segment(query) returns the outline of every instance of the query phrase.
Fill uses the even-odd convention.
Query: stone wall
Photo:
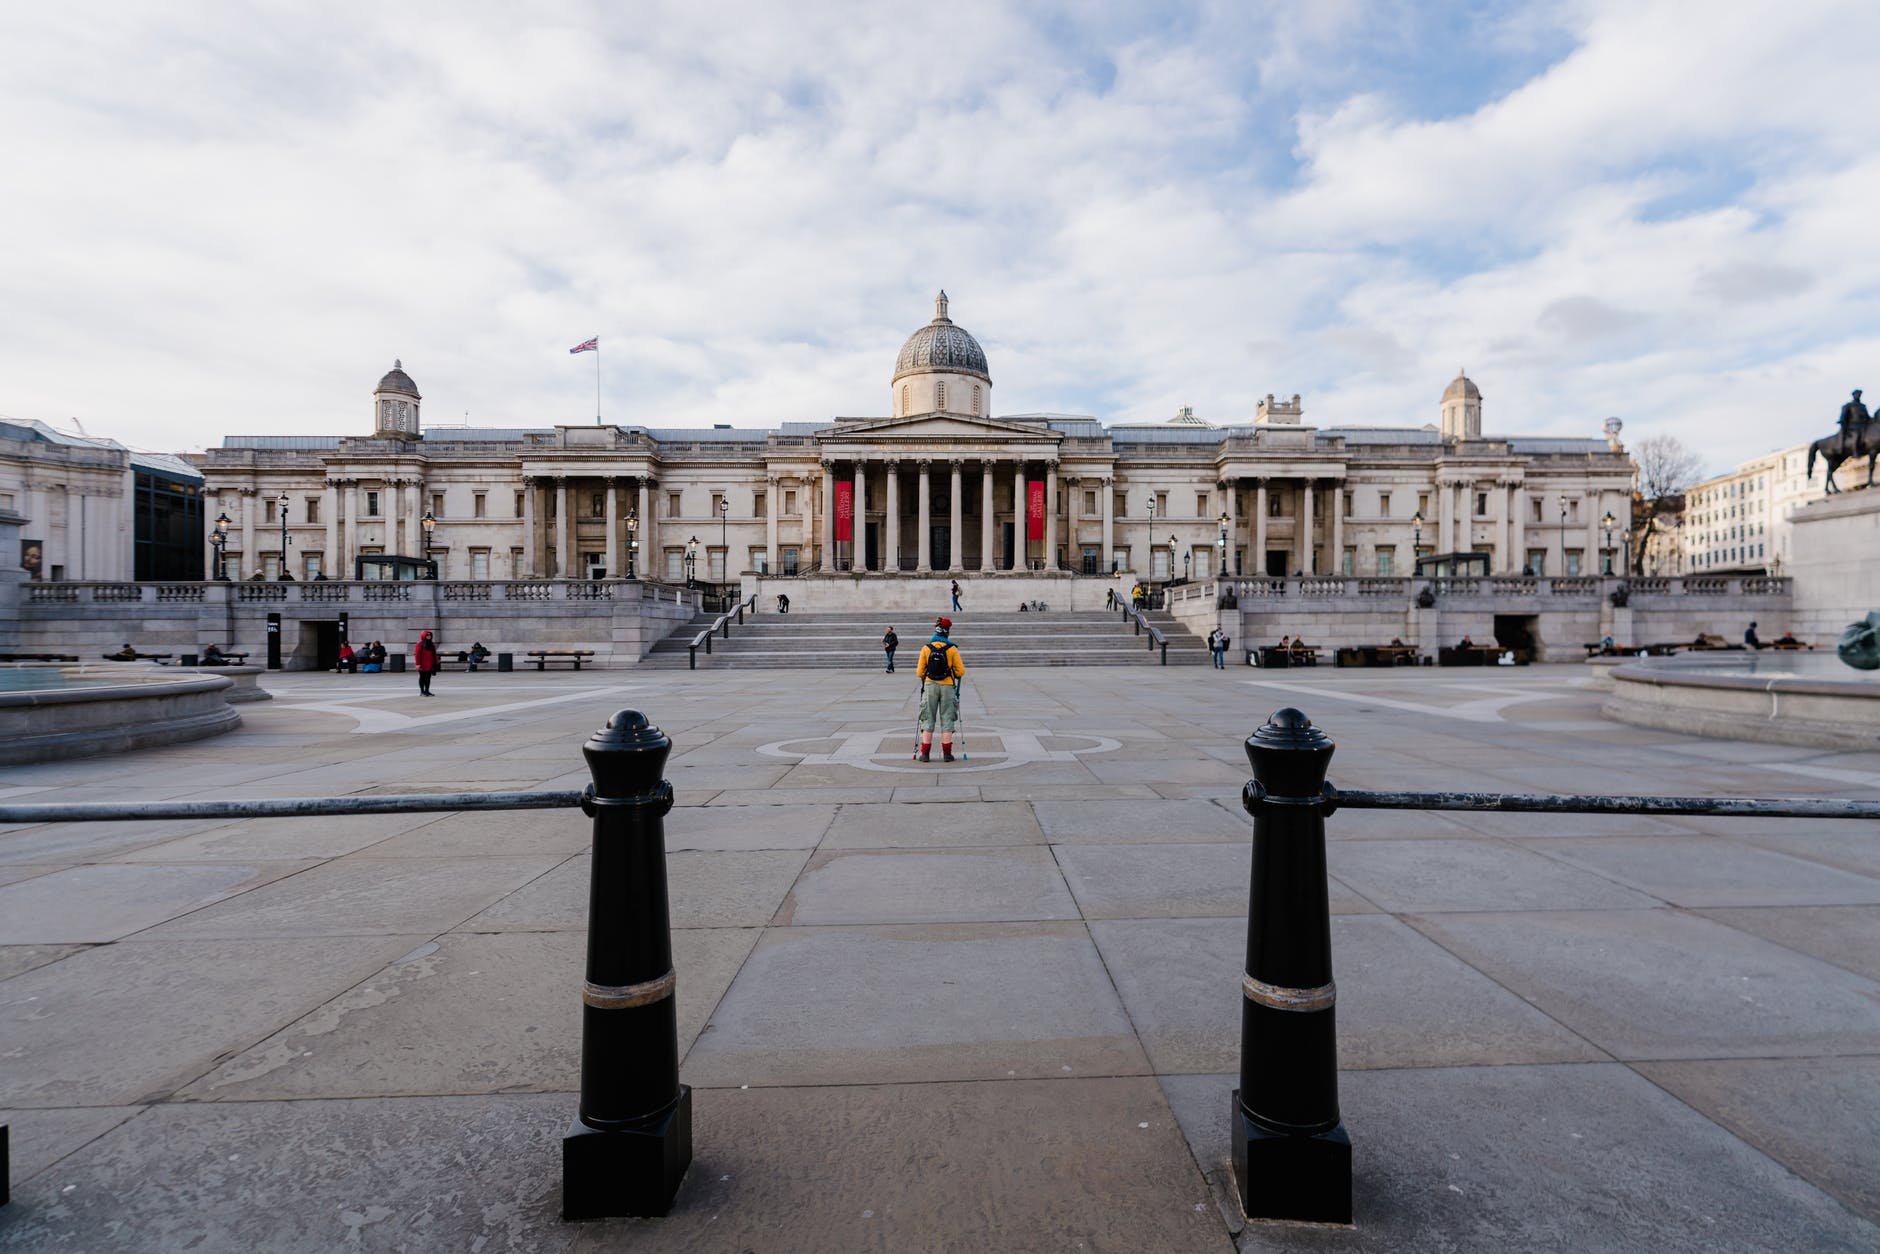
[[[1791,518],[1794,539],[1792,563],[1789,568],[1795,587],[1795,631],[1798,637],[1819,645],[1833,645],[1847,625],[1864,619],[1869,612],[1880,607],[1880,490],[1847,491],[1802,507]]]
[[[1105,610],[1109,589],[1126,598],[1133,581],[1129,575],[1107,578],[1054,573],[1021,572],[910,573],[826,574],[792,577],[742,576],[740,597],[759,596],[763,610],[774,611],[776,594],[788,595],[792,610],[808,612],[905,613],[947,613],[950,607],[949,586],[957,577],[962,589],[962,605],[967,610],[1015,612],[1021,602],[1043,601],[1052,610]]]

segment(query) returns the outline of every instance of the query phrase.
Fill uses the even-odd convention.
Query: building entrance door
[[[1002,563],[1004,569],[1016,569],[1015,556],[1015,541],[1016,531],[1013,523],[1002,523],[1002,550],[1003,556]]]
[[[337,666],[341,638],[341,624],[337,621],[302,621],[300,638],[302,650],[311,639],[313,649],[312,668],[323,671],[333,670]]]
[[[932,567],[936,570],[945,570],[951,568],[951,530],[949,526],[932,525],[930,529],[929,547]]]
[[[1265,572],[1268,576],[1277,577],[1283,577],[1287,575],[1290,552],[1285,550],[1268,550],[1265,555]]]
[[[862,551],[858,553],[856,565],[859,570],[874,569],[874,563],[870,560],[881,553],[879,529],[881,524],[869,521],[864,527],[864,538]]]

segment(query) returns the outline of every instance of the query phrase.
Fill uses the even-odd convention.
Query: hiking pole
[[[917,698],[916,725],[916,734],[914,750],[909,759],[917,761],[919,757],[921,732],[920,721],[920,713],[921,707],[924,703],[924,694],[927,681],[923,678],[920,682],[919,694]]]
[[[969,755],[966,751],[965,740],[966,733],[965,726],[964,679],[962,676],[958,681],[958,709],[957,713],[958,733],[961,761],[969,760]]]

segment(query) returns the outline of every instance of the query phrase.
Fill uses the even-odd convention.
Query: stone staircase
[[[792,613],[747,614],[743,627],[732,621],[730,639],[715,635],[710,656],[700,647],[697,657],[698,668],[880,669],[884,663],[879,638],[893,624],[901,640],[896,669],[913,671],[922,645],[930,638],[932,617],[885,614],[868,618],[856,613]],[[1160,650],[1150,650],[1146,632],[1139,637],[1118,613],[1101,611],[1024,613],[954,612],[952,635],[970,669],[989,667],[1052,666],[1139,666],[1160,664]],[[1168,665],[1205,665],[1210,660],[1205,642],[1162,612],[1147,616],[1168,639]],[[656,644],[641,665],[686,668],[689,642],[717,617],[703,614]]]

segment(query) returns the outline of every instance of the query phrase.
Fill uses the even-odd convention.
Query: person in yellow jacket
[[[953,740],[959,717],[960,681],[964,679],[965,669],[958,650],[949,639],[951,619],[943,616],[937,619],[933,636],[922,649],[918,661],[917,670],[922,682],[919,723],[920,730],[919,761],[929,762],[933,732],[937,723],[939,728],[944,762],[954,761]]]

